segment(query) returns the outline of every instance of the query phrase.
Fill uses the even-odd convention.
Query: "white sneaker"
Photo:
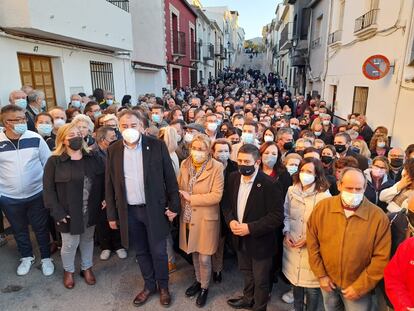
[[[293,290],[291,289],[290,291],[285,293],[285,294],[282,295],[282,299],[285,303],[290,304],[292,304],[294,301],[293,294]]]
[[[29,271],[35,260],[35,257],[25,257],[20,259],[21,263],[18,267],[17,270],[17,275],[21,276],[26,275]]]
[[[121,249],[116,250],[116,252],[118,256],[120,259],[124,259],[127,258],[127,251],[125,249],[121,248]]]
[[[110,258],[111,252],[110,250],[103,250],[100,255],[100,260],[106,261],[107,260]]]
[[[41,264],[42,270],[42,272],[44,276],[49,276],[53,274],[54,272],[54,267],[53,260],[50,258],[45,258],[41,260],[42,266]]]

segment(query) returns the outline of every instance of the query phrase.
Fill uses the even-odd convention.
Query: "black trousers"
[[[239,268],[243,275],[244,279],[244,287],[243,294],[246,301],[251,303],[254,299],[253,311],[261,311],[266,310],[269,296],[270,282],[269,276],[272,270],[272,257],[261,259],[254,259],[251,255],[244,251],[237,251]]]
[[[110,250],[115,251],[122,248],[121,242],[120,229],[114,230],[109,227],[106,211],[105,209],[99,211],[97,224],[96,225],[96,232],[98,241],[100,245],[101,250]]]
[[[134,247],[137,253],[137,258],[140,269],[145,282],[145,289],[146,289],[152,292],[156,290],[158,284],[159,289],[164,289],[168,288],[169,275],[168,272],[168,260],[166,242],[166,237],[159,241],[153,241],[151,238],[148,225],[148,216],[146,211],[146,207],[136,207],[128,205],[128,224],[130,244]]]
[[[0,209],[0,234],[4,234],[5,229],[4,226],[4,220],[3,213]]]

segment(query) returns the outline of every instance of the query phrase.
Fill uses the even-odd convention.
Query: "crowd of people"
[[[335,120],[329,104],[317,97],[293,96],[259,71],[228,68],[208,83],[165,92],[162,98],[149,94],[140,96],[134,105],[131,95],[125,95],[119,103],[111,92],[96,89],[91,96],[81,93],[72,95],[67,105],[47,107],[44,93],[27,85],[10,93],[9,104],[1,107],[0,157],[0,246],[5,245],[3,213],[11,227],[21,258],[16,272],[20,276],[27,275],[35,261],[29,230],[30,224],[39,245],[42,273],[46,276],[53,275],[56,263],[64,268],[63,285],[70,290],[75,286],[75,258],[78,248],[81,256],[80,274],[89,286],[97,282],[93,272],[95,244],[100,246],[100,260],[107,261],[114,252],[121,260],[127,258],[129,252],[134,251],[145,284],[133,300],[135,306],[144,306],[149,297],[158,293],[161,306],[170,306],[169,274],[177,270],[176,257],[180,253],[194,268],[194,280],[188,279],[191,285],[183,294],[194,298],[198,307],[206,306],[210,284],[223,282],[224,254],[235,254],[244,282],[243,295],[227,300],[228,306],[237,309],[266,310],[273,288],[278,281],[287,282],[292,288],[281,297],[297,311],[341,310],[354,311],[394,309],[398,311],[414,310],[414,143],[403,149],[393,146],[387,128],[381,125],[372,130],[365,115],[353,113],[345,120]],[[53,253],[60,249],[60,258],[51,259]]]

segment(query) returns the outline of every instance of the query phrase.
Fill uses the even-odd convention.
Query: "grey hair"
[[[293,135],[294,133],[292,129],[287,127],[283,127],[285,128],[280,128],[277,132],[277,139],[276,139],[277,141],[281,139],[281,137],[285,134],[289,134]]]
[[[28,94],[27,98],[29,103],[37,101],[39,97],[42,98],[46,97],[45,96],[44,92],[39,90],[34,90]]]

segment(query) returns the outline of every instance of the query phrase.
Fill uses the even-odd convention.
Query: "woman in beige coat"
[[[220,228],[220,210],[219,203],[222,197],[224,181],[223,167],[221,163],[213,159],[210,154],[211,141],[205,134],[198,134],[193,139],[190,145],[191,155],[187,159],[182,162],[178,178],[178,182],[182,201],[182,209],[180,221],[180,248],[188,254],[192,253],[193,262],[196,278],[196,282],[186,290],[186,295],[190,297],[198,294],[196,302],[197,306],[202,307],[205,305],[208,293],[208,288],[211,275],[211,256],[217,251]]]
[[[319,160],[312,158],[304,158],[299,166],[298,171],[293,177],[294,181],[293,186],[289,187],[286,197],[284,208],[285,217],[283,230],[285,237],[283,255],[283,266],[282,270],[287,279],[293,284],[294,311],[303,311],[305,296],[307,301],[306,310],[313,311],[318,311],[323,310],[323,303],[318,280],[311,270],[308,260],[308,252],[306,246],[306,234],[307,222],[313,210],[318,202],[323,199],[331,196],[328,190],[329,185],[325,178],[322,164]]]

